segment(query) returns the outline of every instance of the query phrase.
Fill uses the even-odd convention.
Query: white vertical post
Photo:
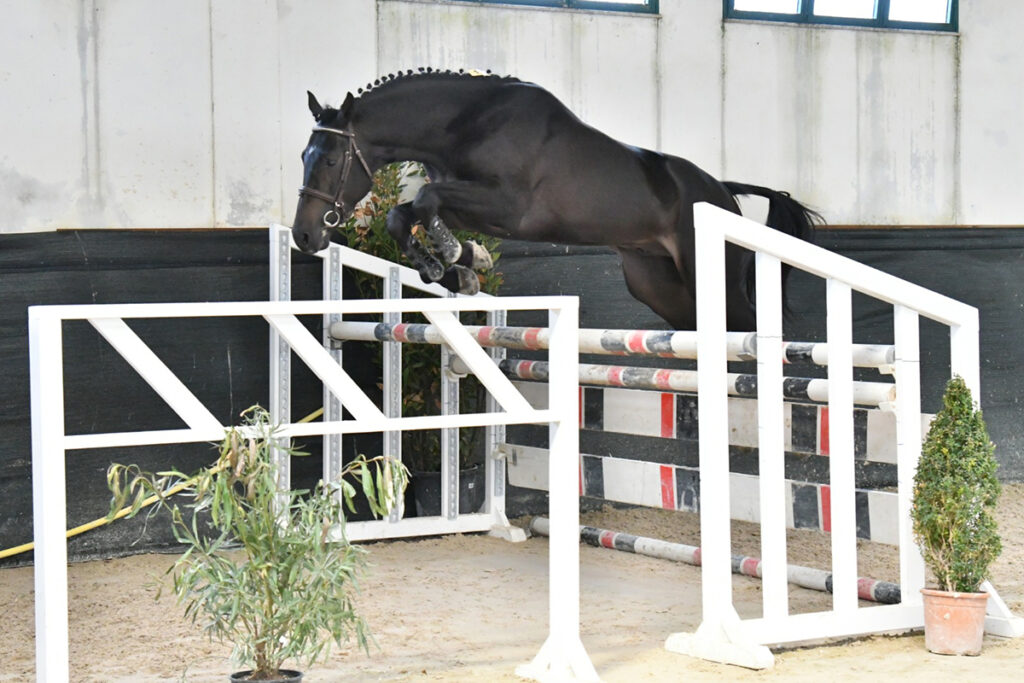
[[[763,616],[767,619],[785,617],[788,613],[788,579],[787,574],[784,440],[781,263],[777,258],[758,252],[756,256],[757,325],[758,449],[760,498]]]
[[[853,423],[852,318],[851,286],[829,277],[826,290],[827,305],[829,449],[832,552],[833,608],[837,612],[857,610],[857,575],[855,476]]]
[[[343,299],[343,275],[340,245],[332,243],[328,248],[328,253],[323,263],[323,299],[330,301],[339,301]],[[338,482],[343,465],[342,435],[337,432],[323,436],[323,481],[328,482]],[[343,350],[341,342],[334,341],[330,334],[330,326],[335,322],[340,322],[343,316],[339,313],[328,313],[323,316],[323,344],[340,367],[343,363]],[[325,385],[323,392],[323,422],[341,421],[343,416],[341,402]]]
[[[769,649],[758,644],[745,632],[733,603],[731,545],[727,352],[726,346],[725,243],[721,210],[704,203],[694,204],[696,266],[695,270],[696,292],[700,490],[702,622],[695,633],[673,633],[666,639],[665,646],[668,651],[759,669],[773,666],[774,658]]]
[[[504,425],[487,425],[485,434],[486,446],[485,476],[486,496],[485,510],[494,516],[496,523],[504,525],[508,523],[505,514],[505,461],[499,458],[499,449],[506,440],[506,430]],[[505,326],[507,317],[505,311],[490,311],[487,315],[487,324],[492,327]],[[508,354],[503,347],[491,347],[488,352],[497,365]],[[501,407],[488,391],[485,410],[490,413],[501,412]]]
[[[401,417],[402,393],[402,369],[401,342],[384,342],[382,346],[383,362],[382,374],[384,413],[389,418]],[[402,290],[399,266],[390,266],[383,284],[383,299],[397,299],[402,297]],[[383,434],[383,455],[401,460],[401,431],[388,431]],[[389,516],[389,522],[396,523],[402,519],[403,508],[401,499]],[[401,322],[401,313],[384,313],[383,318],[384,322],[393,325]]]
[[[441,514],[450,520],[457,519],[459,511],[459,465],[460,432],[459,428],[446,428],[441,430]],[[451,359],[455,355],[450,346],[446,343],[441,345],[441,407],[443,415],[459,414],[459,380],[450,370]],[[456,296],[449,292],[449,298]]]
[[[718,628],[735,613],[732,594],[728,402],[727,383],[725,268],[725,242],[721,232],[709,226],[696,231],[695,239],[697,288],[699,294],[696,314],[698,334],[698,401],[702,583],[703,630]]]
[[[269,418],[272,425],[291,423],[291,350],[288,344],[271,324],[269,335],[270,374],[269,379]],[[291,297],[291,233],[286,228],[279,226],[270,230],[270,252],[271,258],[269,294],[271,301],[289,301]],[[278,490],[290,491],[290,460],[284,448],[272,448],[271,453],[277,472]],[[287,447],[291,441],[279,438],[278,443],[283,447]],[[238,416],[232,416],[232,423]],[[280,502],[284,504],[283,493]]]
[[[66,477],[65,473],[62,326],[60,319],[29,307],[30,393],[31,412],[34,552],[36,674],[38,683],[65,683],[69,680],[68,611],[66,517]]]
[[[516,669],[518,674],[539,680],[599,680],[580,639],[579,632],[579,499],[578,364],[578,298],[564,298],[562,308],[549,314],[550,327],[548,405],[553,413],[549,431],[549,508],[550,526],[549,549],[549,637],[531,664]]]
[[[973,400],[981,407],[980,372],[979,333],[979,324],[978,313],[976,309],[972,309],[972,315],[959,324],[950,328],[950,353],[951,375],[960,375],[964,380],[971,393]]]
[[[549,601],[552,632],[572,636],[579,633],[579,602],[576,598],[579,592],[579,537],[578,474],[579,470],[578,419],[578,360],[577,339],[571,337],[577,325],[578,309],[574,306],[565,305],[560,311],[549,313],[549,325],[552,330],[549,357],[550,376],[548,386],[549,407],[557,412],[557,422],[550,423],[549,434],[551,455],[549,463],[550,503],[549,513],[553,523],[550,551],[551,584]]]
[[[894,374],[896,386],[896,433],[898,529],[900,568],[901,603],[905,605],[922,604],[920,590],[925,585],[925,572],[923,559],[913,535],[910,513],[912,505],[913,485],[922,444],[921,421],[919,329],[919,316],[917,312],[902,305],[894,305],[894,343],[895,347]]]

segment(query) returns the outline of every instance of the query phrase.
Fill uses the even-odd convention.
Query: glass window
[[[724,0],[724,18],[729,19],[749,19],[798,23],[844,25],[876,28],[957,31],[958,0]]]
[[[658,14],[658,0],[462,0],[464,1],[497,4],[556,7],[571,9],[591,9],[615,11],[621,11]]]
[[[875,0],[815,0],[813,10],[815,15],[819,16],[842,17],[850,18],[871,19],[875,17]]]
[[[789,14],[798,14],[800,10],[800,0],[735,0],[735,9],[739,11],[746,11]]]
[[[889,19],[893,21],[929,23],[944,23],[948,21],[949,3],[945,0],[889,0]]]

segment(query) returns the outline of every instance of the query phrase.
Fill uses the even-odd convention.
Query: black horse
[[[720,181],[682,158],[625,145],[583,123],[553,95],[537,85],[506,77],[423,71],[384,78],[356,97],[349,93],[339,109],[322,107],[310,92],[308,105],[317,122],[303,155],[304,178],[293,226],[294,241],[309,254],[327,247],[334,226],[347,219],[358,201],[370,191],[372,172],[391,161],[422,162],[432,182],[425,184],[412,201],[395,207],[388,216],[388,230],[425,281],[439,281],[451,291],[473,292],[478,285],[472,269],[489,265],[487,253],[471,242],[458,244],[447,228],[467,230],[498,237],[577,245],[607,245],[619,252],[629,292],[677,329],[695,329],[693,203],[703,201],[739,213],[735,195],[758,195],[769,199],[768,225],[787,233],[810,240],[817,215],[784,193],[756,186]],[[730,244],[727,248],[727,323],[730,330],[752,330],[755,324],[752,253]],[[426,247],[410,230],[417,223],[424,225],[433,249]]]

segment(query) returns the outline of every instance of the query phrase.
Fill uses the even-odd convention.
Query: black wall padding
[[[31,455],[28,365],[27,306],[38,304],[57,304],[266,300],[268,296],[267,234],[266,230],[122,231],[75,231],[0,235],[0,353],[4,385],[0,395],[0,549],[32,541]],[[129,321],[129,325],[224,424],[236,423],[239,412],[255,403],[268,404],[268,324],[256,318]],[[70,434],[182,427],[182,422],[87,322],[69,322],[64,324],[66,432]],[[95,451],[69,451],[66,460],[69,527],[105,515],[109,499],[104,474],[109,462],[137,463],[150,471],[174,466],[188,473],[217,457],[210,443]],[[71,540],[68,550],[73,557],[108,555],[172,543],[166,521],[124,521]],[[294,358],[293,420],[302,417],[321,406],[320,385],[302,362]],[[320,259],[294,256],[293,299],[319,299],[321,290]],[[320,477],[321,460],[316,455],[296,461],[293,478],[297,485],[311,485]],[[346,367],[368,387],[376,385],[373,364],[346,356]],[[12,561],[31,561],[31,552]],[[308,448],[318,455],[315,438]],[[308,325],[319,328],[319,321],[310,318]]]

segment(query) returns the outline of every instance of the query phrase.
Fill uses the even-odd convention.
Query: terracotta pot
[[[280,678],[271,679],[251,679],[248,677],[252,674],[251,670],[236,672],[230,676],[230,682],[235,683],[253,680],[257,680],[261,683],[301,683],[304,673],[293,670],[279,669]]]
[[[988,593],[966,593],[921,589],[924,607],[925,643],[928,650],[936,654],[977,656],[981,653]]]

